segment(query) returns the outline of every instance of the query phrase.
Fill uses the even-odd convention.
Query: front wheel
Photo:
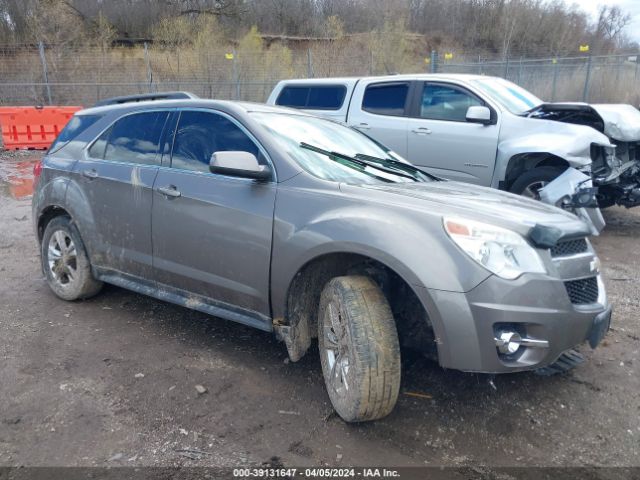
[[[348,422],[355,422],[379,419],[389,414],[396,404],[400,386],[401,371],[400,350],[396,327],[391,309],[382,291],[371,278],[363,276],[346,276],[333,278],[325,287],[321,295],[318,322],[319,348],[323,373],[329,396],[333,406],[342,419]]]
[[[543,166],[545,167],[538,167],[525,172],[515,180],[509,189],[510,192],[540,201],[540,190],[563,173],[564,169],[559,167]]]

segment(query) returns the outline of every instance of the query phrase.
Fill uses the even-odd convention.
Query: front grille
[[[559,257],[568,256],[576,254],[583,253],[588,251],[588,245],[586,239],[582,238],[578,239],[558,242],[555,246],[551,248],[551,257]]]
[[[589,304],[597,302],[598,298],[598,286],[597,277],[591,277],[591,278],[569,281],[564,282],[569,297],[572,304]]]

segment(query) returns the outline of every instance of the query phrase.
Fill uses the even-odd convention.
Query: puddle
[[[15,199],[22,199],[29,198],[33,193],[33,169],[35,164],[42,158],[42,154],[38,154],[33,152],[25,152],[5,151],[0,153],[0,190],[6,195],[10,196]]]

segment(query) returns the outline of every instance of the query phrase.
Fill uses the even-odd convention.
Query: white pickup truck
[[[598,203],[602,208],[616,204],[628,207],[640,205],[640,111],[629,105],[592,105],[576,103],[546,103],[518,85],[500,78],[475,75],[441,74],[414,74],[377,77],[284,80],[278,83],[269,97],[267,104],[293,107],[342,122],[362,131],[426,171],[445,178],[498,188],[540,199],[540,190],[571,167],[591,177],[596,188]]]

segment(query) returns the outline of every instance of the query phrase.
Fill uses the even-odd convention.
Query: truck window
[[[450,121],[465,122],[467,110],[471,106],[478,106],[485,105],[480,100],[468,93],[462,90],[452,86],[433,84],[426,84],[423,90],[420,113],[420,117],[426,119]]]
[[[362,105],[362,110],[372,113],[381,115],[400,116],[404,115],[406,101],[409,89],[409,83],[399,83],[395,82],[393,83],[373,84],[366,87]]]
[[[321,86],[285,86],[280,93],[276,101],[276,105],[298,108],[303,108],[319,110],[339,110],[343,105],[346,94],[346,87],[343,85],[323,85]]]

